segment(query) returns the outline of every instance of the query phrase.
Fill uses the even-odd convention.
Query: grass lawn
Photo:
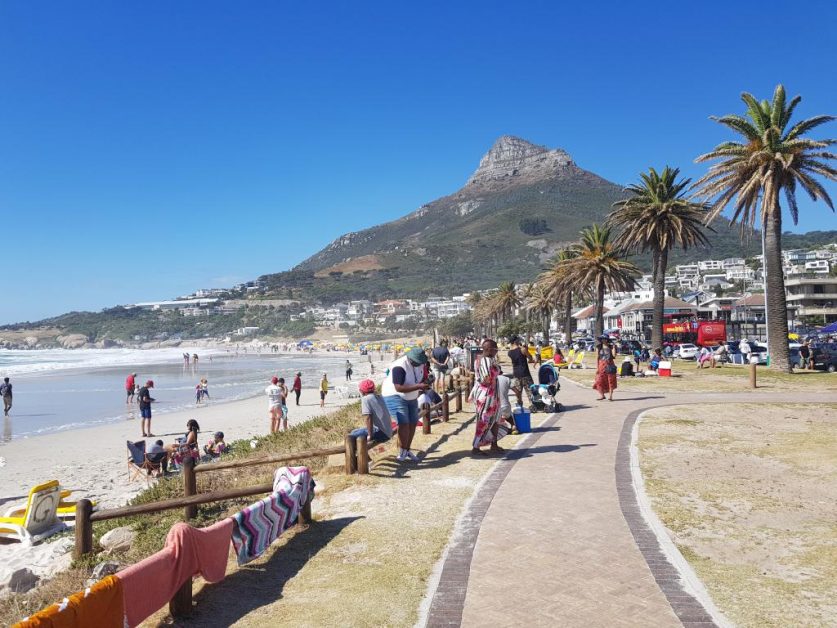
[[[620,390],[644,392],[741,392],[750,391],[749,382],[749,368],[729,365],[713,369],[709,368],[697,369],[695,362],[688,360],[673,360],[673,377],[621,378],[617,381]],[[809,390],[822,392],[837,388],[837,374],[830,374],[823,371],[798,371],[792,374],[776,372],[764,366],[759,366],[757,370],[757,390],[762,392],[799,391]],[[559,376],[588,386],[592,385],[595,375],[595,359],[591,356],[585,356],[585,369],[561,369]],[[621,364],[621,360],[617,360],[617,365]],[[643,364],[643,371],[648,368]]]
[[[639,428],[640,466],[653,507],[682,552],[703,581],[719,608],[738,626],[834,626],[837,615],[837,404],[708,404],[702,407],[684,406],[649,411]]]

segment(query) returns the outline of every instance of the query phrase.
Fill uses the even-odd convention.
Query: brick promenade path
[[[673,394],[615,391],[615,402],[595,401],[596,391],[576,386],[564,378],[559,398],[565,410],[551,417],[516,450],[508,452],[480,488],[453,537],[427,619],[427,626],[655,626],[713,626],[712,620],[697,601],[681,589],[678,574],[661,553],[656,540],[640,516],[631,483],[628,459],[631,427],[640,411],[654,407],[687,403],[819,401],[837,401],[835,394],[727,393]],[[533,415],[533,424],[546,415]]]

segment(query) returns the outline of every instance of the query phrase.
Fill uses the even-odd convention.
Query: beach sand
[[[35,485],[57,478],[63,487],[74,491],[72,499],[89,498],[104,509],[123,505],[147,486],[144,480],[129,481],[126,442],[142,440],[140,420],[136,418],[120,422],[14,440],[0,446],[0,511],[27,499],[28,491]],[[254,398],[224,403],[212,403],[182,411],[153,416],[152,429],[157,438],[146,438],[148,448],[159,437],[168,445],[185,433],[187,420],[195,418],[201,426],[199,441],[202,447],[215,431],[223,431],[227,442],[267,434],[269,430],[268,406],[266,395]],[[58,551],[55,543],[45,542],[29,548],[19,543],[0,544],[0,583],[5,582],[7,574],[21,567],[28,567],[42,578],[68,566],[72,544],[62,541],[63,551]],[[291,426],[333,410],[354,400],[337,398],[334,387],[346,385],[344,381],[332,381],[324,410],[319,407],[319,391],[314,388],[303,388],[299,406],[294,405],[292,394],[289,406],[289,422]],[[368,375],[369,364],[352,355],[355,366],[355,382]]]

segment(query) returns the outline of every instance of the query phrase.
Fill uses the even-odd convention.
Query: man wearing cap
[[[126,404],[131,404],[134,399],[137,373],[132,373],[126,378],[125,385],[126,393],[127,395]]]
[[[375,382],[370,379],[365,379],[360,382],[358,387],[361,394],[361,412],[365,422],[365,427],[357,429],[351,432],[352,437],[365,436],[369,442],[382,443],[392,438],[391,416],[381,396],[375,394]]]
[[[151,407],[151,403],[155,401],[150,395],[149,389],[154,387],[154,380],[148,380],[144,386],[139,389],[138,398],[142,427],[142,437],[151,437],[155,435],[151,432],[151,420],[152,416]]]
[[[382,386],[382,392],[386,406],[390,413],[396,420],[398,427],[399,453],[397,457],[398,461],[410,460],[415,462],[419,459],[410,451],[419,417],[418,398],[420,393],[429,387],[425,382],[425,372],[424,365],[429,361],[424,351],[418,347],[414,347],[403,356],[391,364],[389,373]]]

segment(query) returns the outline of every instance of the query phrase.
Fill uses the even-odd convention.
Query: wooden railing
[[[188,521],[196,517],[199,505],[272,492],[272,484],[266,484],[201,493],[197,491],[197,474],[271,464],[283,463],[345,453],[345,474],[368,474],[368,446],[366,437],[353,438],[348,434],[343,445],[331,447],[238,460],[220,461],[198,466],[190,456],[184,459],[183,470],[184,496],[170,499],[93,512],[91,500],[79,499],[76,508],[74,557],[79,558],[93,552],[93,522],[146,514],[151,514],[179,508],[184,508],[183,519]],[[454,400],[455,412],[461,412],[463,405],[463,392],[470,389],[474,374],[467,374],[454,380],[454,391],[442,394],[442,401],[434,405],[426,405],[420,409],[420,416],[423,420],[423,433],[431,434],[431,416],[434,411],[441,409],[443,422],[449,421],[450,399]],[[170,601],[169,608],[173,617],[183,617],[191,614],[192,602],[191,577]],[[311,503],[312,495],[300,511],[298,524],[310,523],[311,519]]]

